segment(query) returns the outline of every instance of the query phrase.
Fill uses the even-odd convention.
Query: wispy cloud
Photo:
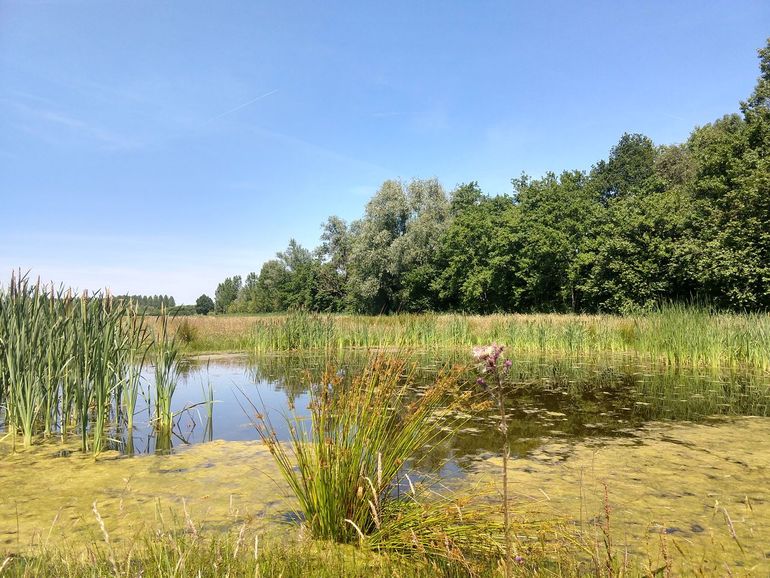
[[[120,150],[131,149],[140,147],[141,143],[118,132],[106,129],[98,124],[81,119],[63,111],[47,106],[40,106],[36,103],[43,103],[47,99],[35,98],[36,104],[32,105],[17,100],[5,99],[0,99],[14,107],[21,114],[22,122],[17,125],[26,131],[52,143],[60,143],[62,139],[61,129],[67,135],[94,142],[106,149],[113,150]],[[26,101],[33,100],[30,95]]]
[[[233,108],[216,115],[207,120],[204,124],[207,124],[216,120],[217,120],[241,110],[253,104],[278,92],[278,88],[270,91],[245,102]]]
[[[302,150],[307,153],[343,163],[360,167],[375,172],[379,175],[383,175],[392,174],[392,171],[380,165],[364,160],[356,158],[346,154],[312,142],[296,137],[279,132],[258,127],[253,127],[252,131],[259,135],[275,140]]]

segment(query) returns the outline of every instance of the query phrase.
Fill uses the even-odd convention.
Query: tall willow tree
[[[347,223],[342,219],[336,216],[331,216],[322,226],[321,243],[315,252],[318,261],[317,284],[317,290],[315,296],[316,308],[322,311],[342,311],[346,305],[346,290],[348,279],[352,238]]]
[[[441,185],[435,179],[427,180],[415,180],[406,185],[399,181],[387,180],[367,205],[365,215],[362,219],[353,223],[348,292],[352,307],[357,311],[374,313],[404,310],[421,310],[433,308],[436,299],[429,285],[437,273],[435,257],[441,238],[449,223],[450,215],[449,201]]]

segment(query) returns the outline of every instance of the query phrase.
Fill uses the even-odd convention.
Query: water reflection
[[[548,441],[630,436],[648,421],[702,421],[714,416],[735,415],[766,416],[770,411],[770,376],[758,372],[686,370],[643,364],[631,358],[540,357],[515,359],[509,375],[508,394],[510,444],[514,456],[532,455]],[[252,424],[254,408],[265,409],[280,438],[287,439],[288,432],[284,417],[292,412],[307,416],[308,387],[319,382],[327,366],[342,368],[351,376],[368,360],[364,353],[349,352],[330,355],[284,355],[249,358],[243,356],[187,361],[182,371],[173,404],[175,419],[171,435],[159,440],[149,424],[149,405],[141,406],[133,433],[115,432],[116,448],[126,452],[167,452],[186,445],[213,440],[252,440],[258,438]],[[458,434],[439,446],[427,449],[422,459],[435,465],[451,462],[450,469],[498,451],[502,445],[495,412],[491,411],[468,414]],[[416,367],[415,395],[444,367],[461,363],[467,368],[460,378],[463,387],[475,388],[475,375],[465,356],[459,354],[439,356],[434,352],[410,354]],[[152,399],[150,372],[145,377],[145,400]]]

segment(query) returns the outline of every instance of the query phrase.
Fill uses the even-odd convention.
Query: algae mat
[[[604,496],[606,487],[614,545],[627,544],[631,556],[646,556],[665,547],[671,556],[722,564],[762,576],[770,575],[770,418],[741,418],[713,421],[707,424],[655,423],[620,438],[593,438],[587,441],[543,440],[539,448],[512,462],[511,489],[519,500],[570,522],[570,526],[602,540],[601,527],[606,524]],[[267,450],[260,442],[214,442],[192,446],[173,455],[132,457],[104,456],[98,459],[62,451],[59,445],[46,445],[0,457],[0,552],[20,551],[42,543],[86,543],[103,538],[91,505],[95,502],[112,541],[130,540],[154,528],[194,525],[198,531],[228,531],[247,523],[258,530],[292,532],[285,524],[295,503],[290,499]],[[469,473],[450,484],[459,490],[499,478],[499,457],[479,458]]]
[[[103,539],[93,508],[94,501],[112,541],[131,540],[154,529],[184,527],[192,523],[201,531],[223,531],[246,523],[257,529],[266,528],[291,511],[292,506],[268,450],[259,442],[215,442],[195,445],[172,455],[149,455],[136,457],[102,456],[97,459],[53,445],[40,446],[0,458],[0,550],[19,551],[35,545],[65,541],[69,544]]]
[[[729,574],[727,568],[741,568],[750,575],[770,576],[770,418],[739,418],[714,420],[707,424],[657,423],[629,433],[629,437],[614,439],[595,438],[581,443],[549,442],[525,458],[511,461],[510,488],[520,501],[540,501],[543,510],[567,519],[593,537],[592,547],[605,541],[602,529],[607,523],[607,507],[614,545],[636,557],[659,556],[664,549],[672,558],[687,561],[689,566],[675,565],[680,572],[691,571],[700,566],[721,568],[719,574]],[[500,458],[493,457],[478,463],[474,476],[486,479],[500,467]]]

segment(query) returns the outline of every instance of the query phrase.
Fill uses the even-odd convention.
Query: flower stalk
[[[506,359],[502,364],[499,363],[504,347],[494,344],[489,346],[473,347],[473,356],[481,365],[481,374],[491,374],[496,386],[493,395],[497,403],[500,417],[499,427],[503,438],[502,459],[503,507],[505,546],[505,563],[504,568],[506,578],[510,576],[513,560],[513,549],[510,528],[509,495],[508,484],[508,464],[510,456],[510,444],[508,434],[508,421],[505,400],[505,391],[503,377],[510,370],[512,363],[510,359]],[[484,377],[477,378],[477,384],[485,388],[489,385]]]

